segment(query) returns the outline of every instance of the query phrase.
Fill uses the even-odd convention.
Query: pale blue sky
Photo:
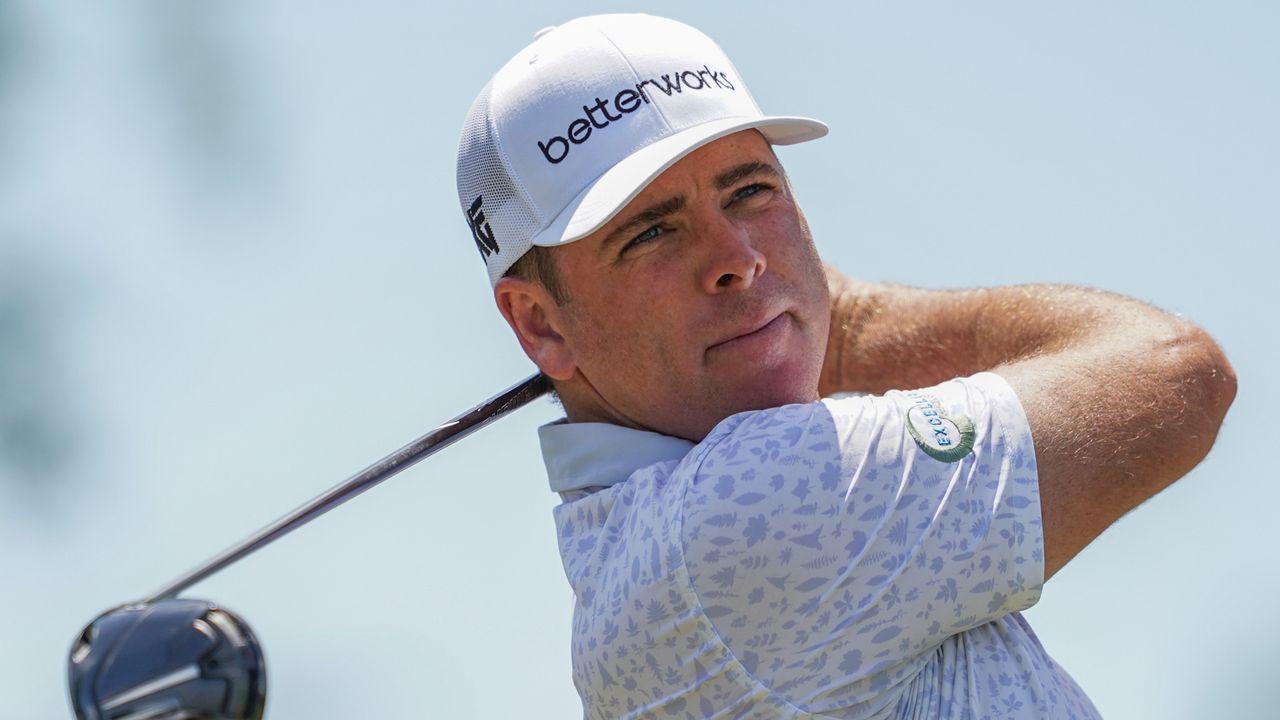
[[[1199,322],[1220,340],[1239,372],[1240,394],[1211,457],[1184,480],[1119,522],[1050,582],[1028,616],[1050,653],[1077,679],[1106,717],[1270,718],[1280,702],[1272,671],[1280,633],[1274,509],[1280,502],[1272,418],[1280,397],[1273,290],[1280,191],[1279,10],[1264,2],[909,3],[550,3],[499,11],[491,4],[265,2],[90,4],[25,1],[0,5],[0,576],[0,683],[4,718],[56,717],[65,713],[64,654],[80,627],[102,609],[142,594],[532,369],[499,319],[453,189],[453,151],[468,103],[491,74],[541,27],[592,12],[642,9],[697,24],[726,48],[766,112],[813,115],[832,126],[829,138],[780,151],[827,260],[855,276],[942,288],[1049,280],[1092,285],[1136,296]],[[580,711],[569,673],[570,592],[561,571],[534,428],[558,415],[543,402],[468,440],[192,590],[246,614],[265,645],[272,678],[268,717],[576,717]]]

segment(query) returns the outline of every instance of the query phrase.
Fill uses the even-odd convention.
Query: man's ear
[[[494,289],[494,297],[499,310],[514,332],[526,355],[550,378],[562,381],[571,379],[577,370],[573,356],[561,332],[563,312],[544,287],[521,277],[502,277]]]

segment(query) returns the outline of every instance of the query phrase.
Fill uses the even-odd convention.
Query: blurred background
[[[469,102],[491,74],[541,27],[593,12],[642,9],[627,3],[546,2],[507,11],[486,3],[0,2],[0,644],[1,718],[66,717],[65,656],[74,635],[100,610],[142,595],[443,420],[522,378],[532,369],[498,316],[454,192],[455,141]],[[767,112],[818,116],[833,128],[827,139],[781,151],[826,259],[855,276],[942,288],[1039,281],[1089,284],[1129,294],[1194,319],[1217,337],[1236,366],[1241,392],[1211,456],[1188,477],[1117,524],[1050,582],[1029,617],[1045,645],[1109,718],[1276,718],[1280,687],[1274,680],[1280,583],[1275,554],[1278,322],[1272,305],[1280,218],[1280,97],[1277,5],[1263,2],[819,3],[654,2],[642,8],[695,24],[721,42]],[[570,592],[561,570],[534,427],[560,415],[552,403],[526,409],[191,590],[247,615],[265,645],[271,672],[268,718],[581,716],[569,669]]]

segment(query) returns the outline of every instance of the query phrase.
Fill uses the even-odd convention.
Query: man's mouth
[[[759,343],[767,343],[780,336],[781,332],[785,329],[787,312],[783,311],[740,329],[736,330],[727,338],[708,347],[707,352],[722,350],[747,349]]]

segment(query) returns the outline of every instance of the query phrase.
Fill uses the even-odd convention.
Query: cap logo
[[[472,233],[475,242],[483,258],[487,263],[489,255],[499,252],[499,247],[482,207],[483,196],[478,196],[472,204],[466,213],[467,221]]]
[[[736,90],[726,73],[712,70],[705,64],[702,69],[692,69],[661,75],[660,80],[651,78],[619,90],[613,96],[612,101],[596,96],[594,104],[581,106],[584,117],[577,117],[570,122],[565,136],[554,135],[546,141],[537,141],[538,146],[546,160],[552,164],[558,164],[567,157],[572,146],[581,144],[590,138],[594,130],[604,129],[611,123],[651,102],[646,85],[669,96],[681,94],[686,89],[693,91],[714,87],[730,90]]]

